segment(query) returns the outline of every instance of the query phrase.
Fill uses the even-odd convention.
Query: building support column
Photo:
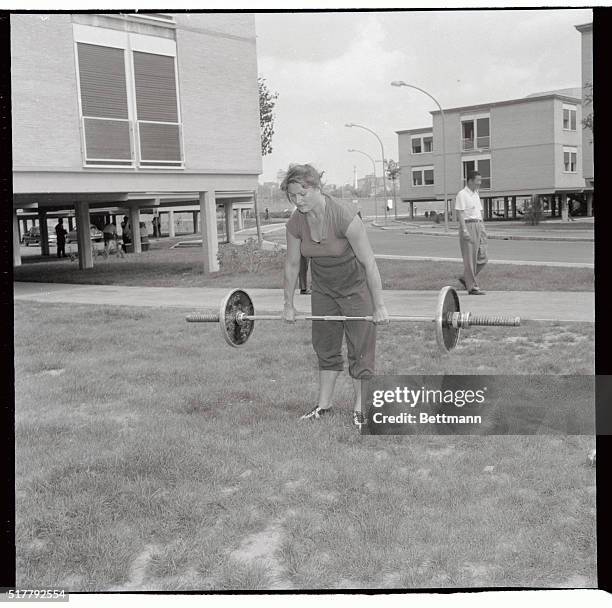
[[[242,230],[244,229],[243,216],[243,211],[240,207],[236,210],[237,216],[237,228],[238,230]]]
[[[414,218],[414,202],[412,201],[411,200],[409,204],[410,206],[410,219],[413,220]]]
[[[73,218],[72,216],[68,216],[68,227],[69,231],[72,231],[74,228],[73,222]]]
[[[27,232],[28,228],[27,223],[27,219],[23,219],[22,222],[22,226],[23,226],[21,235],[22,234],[26,234],[24,233]]]
[[[219,265],[217,256],[218,250],[217,220],[216,207],[216,198],[215,191],[199,192],[201,230],[202,234],[202,244],[204,273],[208,274],[219,270]]]
[[[508,219],[509,217],[509,208],[508,197],[506,196],[505,195],[503,200],[504,208],[504,219]]]
[[[47,215],[46,211],[39,210],[38,214],[39,218],[40,234],[40,242],[41,252],[43,256],[50,256],[49,248],[49,244],[47,219]]]
[[[199,212],[198,211],[194,211],[192,212],[193,216],[193,232],[194,234],[199,232],[198,220],[198,216]]]
[[[565,221],[563,222],[569,221],[569,217],[568,200],[567,193],[562,193],[561,196],[561,211],[562,221]]]
[[[516,196],[512,196],[511,199],[511,210],[512,218],[515,219],[517,218],[517,211]]]
[[[130,207],[130,222],[132,230],[132,235],[133,253],[141,253],[142,251],[140,231],[140,209],[135,205]]]
[[[228,243],[233,243],[235,240],[234,230],[233,211],[233,202],[225,202],[225,218],[227,239]]]
[[[90,229],[89,203],[85,202],[79,202],[75,204],[76,218],[79,265],[79,269],[81,270],[93,267],[93,256]]]
[[[19,226],[19,222],[17,214],[17,209],[13,209],[13,266],[21,266],[20,239]]]
[[[175,237],[175,233],[174,214],[174,210],[170,210],[169,209],[168,214],[169,238],[170,237]]]
[[[587,217],[591,217],[593,214],[593,192],[587,192],[586,195],[586,213]]]

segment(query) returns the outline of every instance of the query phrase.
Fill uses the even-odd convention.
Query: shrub
[[[276,244],[273,250],[261,248],[255,238],[249,238],[242,244],[224,244],[219,247],[218,256],[221,271],[231,273],[256,273],[263,269],[282,269],[285,259],[285,252]]]
[[[524,210],[524,219],[526,224],[533,225],[538,225],[542,219],[543,213],[542,204],[539,196],[533,196],[530,201],[525,203]]]

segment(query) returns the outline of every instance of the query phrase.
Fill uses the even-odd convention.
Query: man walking
[[[480,174],[476,171],[470,171],[467,176],[467,185],[457,194],[455,206],[459,223],[459,233],[460,245],[464,266],[464,275],[459,280],[470,295],[485,295],[484,291],[479,288],[476,277],[488,261],[486,249],[486,234],[482,217],[482,205],[478,192],[482,179]]]
[[[67,232],[63,225],[63,218],[59,218],[58,223],[55,227],[56,238],[57,252],[57,257],[67,257],[65,251],[65,245]]]

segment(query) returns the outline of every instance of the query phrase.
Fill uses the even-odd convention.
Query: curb
[[[496,240],[525,240],[540,241],[563,242],[594,242],[594,236],[573,236],[537,235],[516,234],[500,232],[488,232],[486,238]],[[404,234],[413,234],[430,236],[457,237],[458,233],[455,229],[447,233],[434,230],[416,229],[411,228],[407,230],[405,229],[407,225],[405,222],[398,222],[404,224],[401,226],[391,226],[372,221],[372,225],[383,230],[404,230]]]
[[[515,235],[504,233],[487,233],[487,238],[490,240],[521,240],[540,241],[563,242],[594,242],[594,237],[571,237],[549,236],[523,235]],[[446,237],[458,237],[458,232],[454,231],[447,233],[443,233],[431,231],[411,230],[405,230],[403,234],[411,234]]]
[[[581,268],[594,270],[594,263],[542,261],[518,260],[501,260],[489,259],[488,264],[516,265],[521,266],[537,266],[567,268]],[[375,259],[390,260],[444,262],[464,263],[461,258],[422,256],[407,256],[388,254],[375,254]]]

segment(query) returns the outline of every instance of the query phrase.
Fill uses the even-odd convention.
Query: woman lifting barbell
[[[343,368],[342,348],[343,336],[346,335],[349,371],[354,387],[354,406],[353,421],[359,427],[366,422],[361,410],[361,380],[372,376],[375,372],[375,360],[376,324],[389,323],[389,317],[383,299],[381,279],[363,222],[354,209],[324,193],[321,188],[321,174],[311,165],[292,164],[280,185],[288,199],[296,208],[287,223],[287,253],[284,276],[284,306],[283,319],[290,323],[295,322],[294,293],[302,256],[311,258],[312,287],[311,302],[313,315],[373,316],[373,321],[312,321],[312,342],[319,361],[319,392],[317,405],[300,419],[318,419],[330,410],[336,380]]]

